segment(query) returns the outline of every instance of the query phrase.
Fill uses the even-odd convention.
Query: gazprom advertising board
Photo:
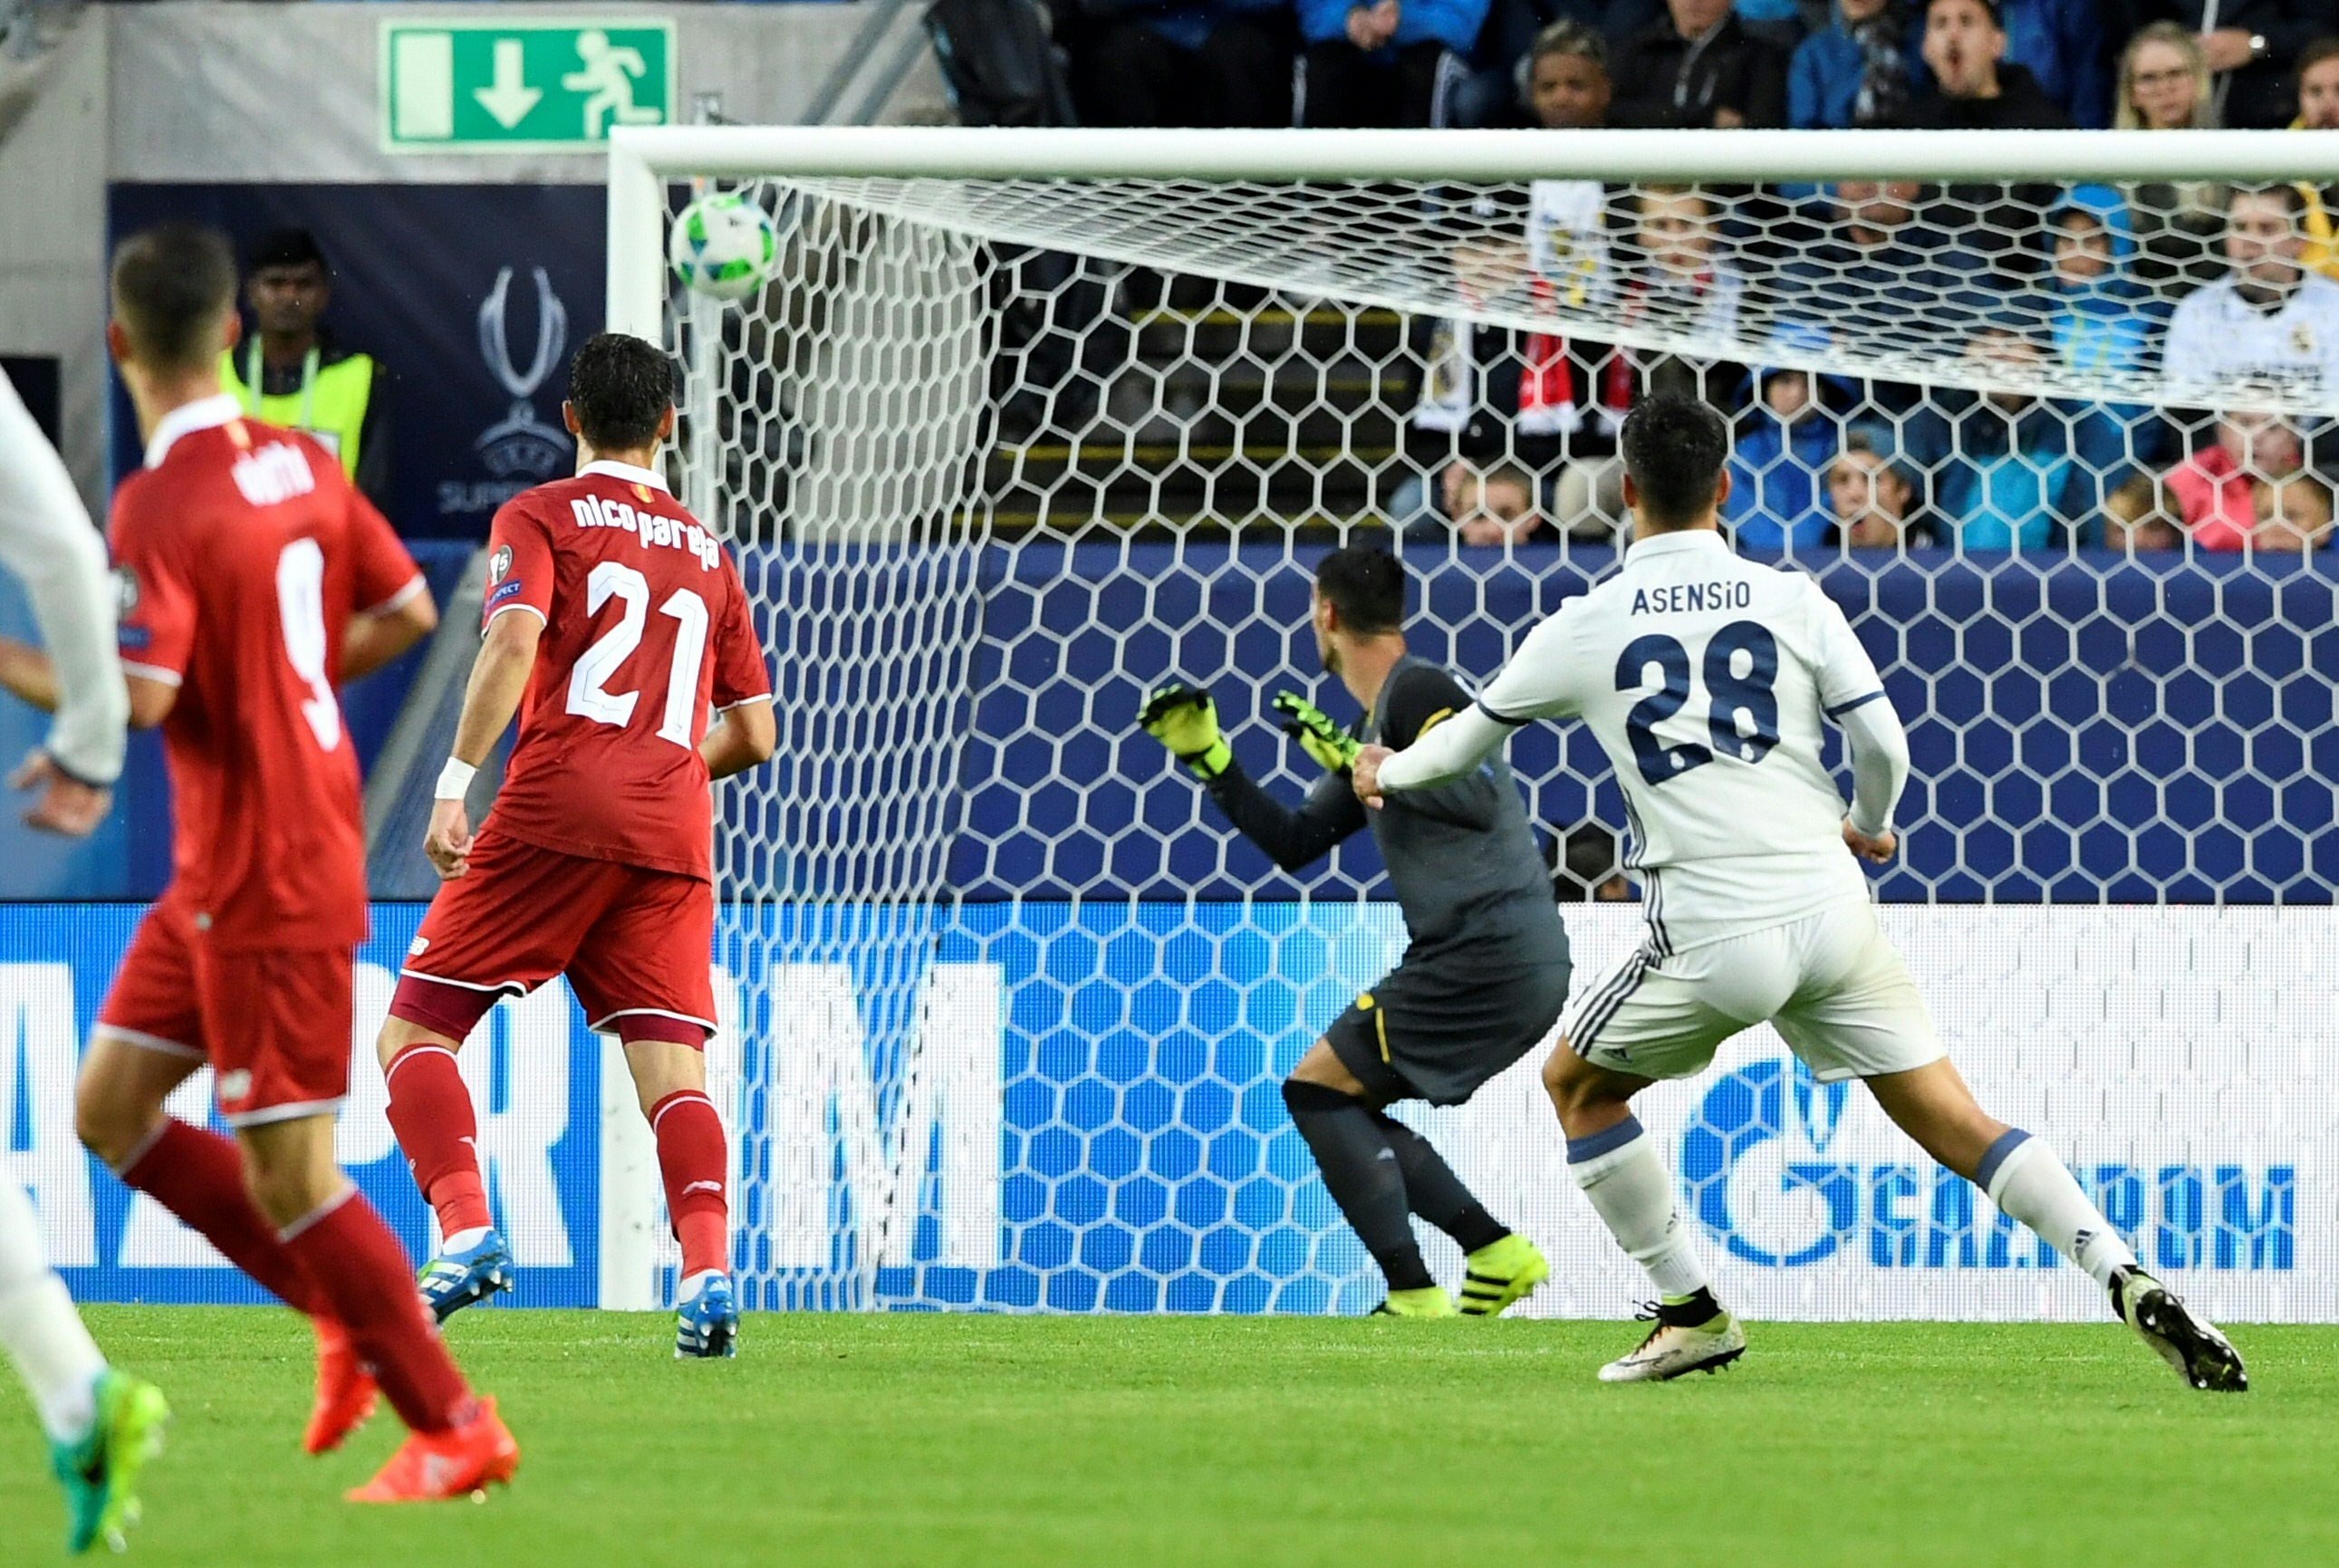
[[[883,953],[839,949],[840,922],[791,910],[733,910],[716,954],[725,1031],[709,1053],[714,1090],[735,1136],[735,1255],[750,1304],[1082,1310],[1360,1311],[1378,1298],[1379,1278],[1332,1208],[1282,1109],[1277,1082],[1327,1021],[1393,959],[1404,937],[1391,905],[996,905],[938,911]],[[2056,1148],[2145,1257],[2222,1319],[2327,1320],[2339,1316],[2332,1243],[2339,1204],[2339,1046],[2327,1006],[2339,951],[2326,910],[1885,908],[1883,916],[1983,1103]],[[1710,1075],[1649,1093],[1641,1114],[1663,1142],[1727,1297],[1757,1317],[2100,1317],[2099,1292],[1890,1128],[1857,1085],[1816,1083],[1766,1029],[1731,1041]],[[77,1149],[70,1089],[79,1050],[139,912],[121,905],[0,908],[0,1150],[37,1201],[54,1257],[84,1300],[230,1301],[259,1298],[211,1249]],[[581,1305],[638,1294],[605,1277],[601,1237],[620,1212],[656,1218],[655,1172],[609,1158],[600,1119],[634,1114],[564,988],[502,1004],[463,1058],[477,1100],[491,1198],[520,1263],[520,1305]],[[1418,1114],[1487,1205],[1551,1252],[1554,1282],[1526,1305],[1534,1314],[1623,1317],[1645,1289],[1575,1192],[1531,1054],[1466,1108]],[[371,1044],[419,908],[381,905],[360,959],[351,1098],[339,1132],[341,1158],[417,1255],[429,1246],[429,1219],[393,1145]],[[1637,911],[1619,904],[1570,910],[1579,993],[1638,941]],[[173,1108],[202,1118],[209,1076],[198,1074]],[[1429,1238],[1432,1266],[1450,1274],[1459,1261],[1443,1238]]]

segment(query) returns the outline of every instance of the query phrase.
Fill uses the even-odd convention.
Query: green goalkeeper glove
[[[1219,730],[1213,700],[1207,692],[1179,684],[1156,690],[1140,714],[1140,723],[1144,731],[1166,745],[1191,771],[1205,782],[1216,779],[1231,763],[1231,750]]]
[[[1338,773],[1349,771],[1363,743],[1346,732],[1328,716],[1297,694],[1287,692],[1277,695],[1270,705],[1274,711],[1286,716],[1281,725],[1283,732],[1297,740],[1305,751],[1328,772]]]

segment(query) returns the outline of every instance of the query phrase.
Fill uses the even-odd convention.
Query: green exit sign
[[[597,20],[563,17],[489,22],[382,22],[380,68],[383,146],[393,153],[597,151],[612,126],[669,123],[676,98],[675,28],[672,21],[646,21],[629,15]]]

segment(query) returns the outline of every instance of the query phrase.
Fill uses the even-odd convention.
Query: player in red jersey
[[[483,636],[424,849],[444,882],[413,943],[380,1040],[392,1125],[446,1239],[423,1277],[424,1297],[440,1318],[510,1285],[511,1256],[492,1224],[476,1153],[476,1111],[453,1055],[495,1002],[566,973],[593,1031],[618,1036],[656,1140],[670,1218],[682,1249],[676,1356],[734,1355],[738,1315],[728,1273],[725,1135],[705,1090],[704,1044],[716,1027],[710,962],[714,918],[711,782],[768,760],[775,742],[769,679],[741,580],[723,545],[673,498],[653,464],[674,423],[672,361],[641,339],[604,332],[575,354],[564,416],[585,460],[577,477],[539,486],[508,503],[494,518]],[[465,806],[468,784],[518,710],[519,733],[491,813],[474,838]]]
[[[334,1446],[370,1411],[375,1381],[412,1431],[407,1443],[354,1501],[457,1496],[513,1474],[518,1452],[490,1401],[475,1400],[416,1297],[400,1245],[334,1162],[333,1119],[346,1090],[352,1013],[352,952],[367,925],[359,770],[338,703],[337,685],[410,647],[437,618],[410,556],[329,455],[305,437],[251,421],[220,388],[215,366],[236,335],[234,266],[224,239],[211,231],[171,224],[131,238],[115,252],[108,338],[147,443],[145,466],[117,489],[111,533],[124,597],[120,633],[133,725],[162,726],[175,807],[173,882],[142,923],[98,1018],[77,1089],[81,1139],[131,1186],[154,1197],[260,1283],[315,1320],[321,1347],[319,1402],[306,1442],[312,1453]],[[234,1143],[167,1115],[164,1098],[208,1060]]]

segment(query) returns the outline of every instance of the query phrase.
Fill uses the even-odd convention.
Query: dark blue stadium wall
[[[1882,881],[1885,898],[1960,902],[2329,902],[2339,880],[2332,778],[2339,776],[2339,626],[2328,560],[1956,557],[1840,563],[1820,570],[1825,590],[1846,608],[1912,732],[1906,867]],[[1191,811],[1194,786],[1135,728],[1146,692],[1171,676],[1220,672],[1286,672],[1266,685],[1218,673],[1212,684],[1239,758],[1262,776],[1284,762],[1286,743],[1261,717],[1275,686],[1317,666],[1306,624],[1310,551],[1200,545],[996,547],[982,554],[982,639],[967,697],[973,727],[960,768],[964,811],[948,863],[951,887],[972,898],[1280,898],[1339,893],[1379,875],[1377,857],[1362,834],[1309,873],[1289,878]],[[1587,586],[1611,564],[1606,552],[1555,549],[1507,563],[1491,552],[1417,566],[1412,645],[1482,681],[1498,667],[1515,636]],[[1539,823],[1562,831],[1588,818],[1623,821],[1605,759],[1581,726],[1533,726],[1512,745]],[[868,567],[778,551],[749,567],[801,590]],[[1354,711],[1346,695],[1318,676],[1315,696],[1337,715]],[[834,581],[795,602],[847,603]]]

